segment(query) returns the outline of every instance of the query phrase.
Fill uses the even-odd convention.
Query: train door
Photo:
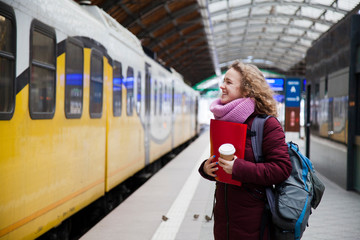
[[[355,117],[354,126],[355,131],[354,142],[354,154],[353,152],[354,158],[354,172],[352,173],[354,177],[354,186],[353,186],[356,190],[360,192],[360,40],[356,48],[356,64],[354,78],[355,91],[354,92],[355,112],[354,113]],[[350,102],[349,104],[354,105]],[[349,121],[351,121],[350,119],[349,117]],[[351,134],[350,132],[349,135]]]
[[[145,111],[144,128],[145,134],[144,138],[145,144],[145,163],[147,166],[150,162],[150,155],[149,157],[150,149],[150,122],[151,113],[150,115],[151,107],[151,67],[152,66],[147,63],[146,62],[145,69]]]
[[[360,192],[360,46],[358,46],[357,49],[357,57],[356,78],[356,90],[355,94],[356,104],[355,102],[356,110],[356,118],[355,125],[356,123],[355,129],[356,127],[355,144],[356,151],[355,154],[355,174],[354,172],[355,177],[355,181],[354,186],[356,190]]]
[[[347,187],[349,189],[354,189],[360,192],[360,15],[352,15],[351,32],[351,52],[349,80],[349,92],[348,115],[348,161],[347,172],[348,170]]]

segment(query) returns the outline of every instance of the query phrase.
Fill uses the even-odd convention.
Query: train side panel
[[[345,68],[329,75],[328,92],[329,97],[332,98],[331,106],[330,110],[332,115],[330,131],[330,138],[336,141],[346,143],[347,145],[348,137],[348,117],[347,119],[348,111],[348,103],[349,81],[349,68]]]
[[[320,136],[344,143],[347,143],[348,123],[347,119],[348,109],[348,96],[349,74],[349,68],[344,68],[328,75],[326,80],[324,77],[319,80],[319,94],[316,96],[312,106],[313,118],[314,122],[318,127],[318,133]],[[328,85],[327,90],[325,90],[325,85]],[[341,82],[341,84],[337,83]]]
[[[136,108],[136,100],[135,96],[137,91],[137,81],[143,81],[137,77],[140,75],[144,79],[144,74],[142,57],[126,48],[119,46],[117,50],[121,53],[122,57],[114,57],[114,60],[121,62],[122,66],[123,83],[121,87],[122,94],[121,107],[121,116],[114,116],[113,111],[113,70],[109,70],[111,75],[110,79],[107,83],[107,90],[108,94],[107,103],[108,108],[107,113],[107,153],[106,178],[107,182],[106,187],[106,191],[108,191],[137,172],[145,166],[144,135],[144,130],[141,118],[141,112],[137,113]],[[133,76],[128,76],[128,69],[133,68]],[[138,61],[135,61],[125,57],[131,55]]]
[[[175,84],[175,88],[174,99],[175,103],[174,118],[174,147],[181,145],[189,139],[193,137],[197,134],[195,122],[196,118],[195,113],[195,109],[192,105],[196,101],[192,101],[193,93],[192,89],[184,84],[176,80]]]
[[[105,140],[106,131],[104,114],[99,118],[90,120],[89,111],[89,101],[90,49],[84,49],[84,56],[83,111],[80,119],[66,119],[64,111],[65,53],[58,56],[56,62],[56,103],[53,117],[46,119],[32,119],[29,110],[29,82],[16,94],[16,107],[12,119],[0,122],[1,141],[0,162],[0,181],[3,191],[0,198],[0,239],[34,239],[104,194]],[[32,18],[24,13],[33,11],[25,8],[15,9],[17,19],[18,29],[17,33],[18,55],[17,76],[28,78],[30,72],[28,62],[20,59],[29,59],[29,43],[23,39],[29,39],[30,25]],[[55,28],[57,41],[60,41],[67,37]],[[42,22],[54,22],[43,16],[35,16]],[[101,108],[106,111],[104,104]]]
[[[104,194],[104,187],[105,125],[105,117],[90,120],[88,111],[89,87],[89,60],[90,50],[84,50],[85,59],[84,98],[84,106],[82,119],[67,121],[63,111],[57,111],[52,119],[34,120],[30,118],[28,108],[28,85],[17,95],[16,108],[13,118],[9,121],[1,122],[1,128],[2,136],[10,136],[11,140],[3,138],[1,146],[5,147],[6,151],[1,151],[1,180],[6,194],[2,194],[1,201],[1,218],[0,237],[6,239],[33,239],[45,232],[99,197]],[[64,98],[64,54],[58,58],[57,88],[55,93],[60,100]],[[64,109],[63,101],[56,101],[56,109]]]
[[[151,67],[152,71],[151,78],[150,102],[150,113],[149,146],[149,163],[153,162],[160,157],[172,150],[172,143],[171,138],[172,134],[171,117],[171,106],[170,97],[166,95],[171,87],[171,73],[157,63],[153,63]]]
[[[173,146],[176,147],[182,144],[183,142],[183,133],[182,128],[184,125],[184,121],[182,115],[181,117],[182,109],[182,86],[180,81],[175,79],[174,84],[174,94],[173,99],[174,103],[173,122],[174,129],[173,127]]]

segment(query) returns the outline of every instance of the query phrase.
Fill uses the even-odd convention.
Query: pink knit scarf
[[[240,98],[232,101],[226,104],[225,105],[221,104],[220,99],[215,100],[211,105],[210,107],[210,111],[214,114],[215,119],[225,121],[235,122],[240,123],[244,123],[247,118],[254,112],[255,108],[255,102],[253,99],[249,98]]]

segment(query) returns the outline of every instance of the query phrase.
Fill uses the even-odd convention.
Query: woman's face
[[[243,97],[242,93],[241,92],[241,82],[242,77],[240,73],[231,67],[226,73],[224,79],[223,83],[221,84],[220,89],[222,90],[222,94],[220,100],[222,104],[225,104],[230,102],[236,99]]]

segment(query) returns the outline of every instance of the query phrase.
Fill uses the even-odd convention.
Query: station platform
[[[213,220],[207,221],[205,216],[211,216],[212,211],[215,183],[204,179],[198,174],[198,168],[201,162],[209,157],[210,152],[209,139],[209,130],[205,132],[122,203],[79,239],[84,240],[96,240],[100,239],[107,240],[117,239],[132,240],[169,240],[173,239],[182,240],[209,240],[213,239]],[[319,174],[326,187],[322,201],[317,209],[313,211],[309,221],[309,226],[304,233],[302,240],[331,240],[360,239],[360,194],[345,190],[331,181]],[[285,141],[293,141],[297,143],[304,153],[304,141],[299,137],[299,133],[287,132]]]

